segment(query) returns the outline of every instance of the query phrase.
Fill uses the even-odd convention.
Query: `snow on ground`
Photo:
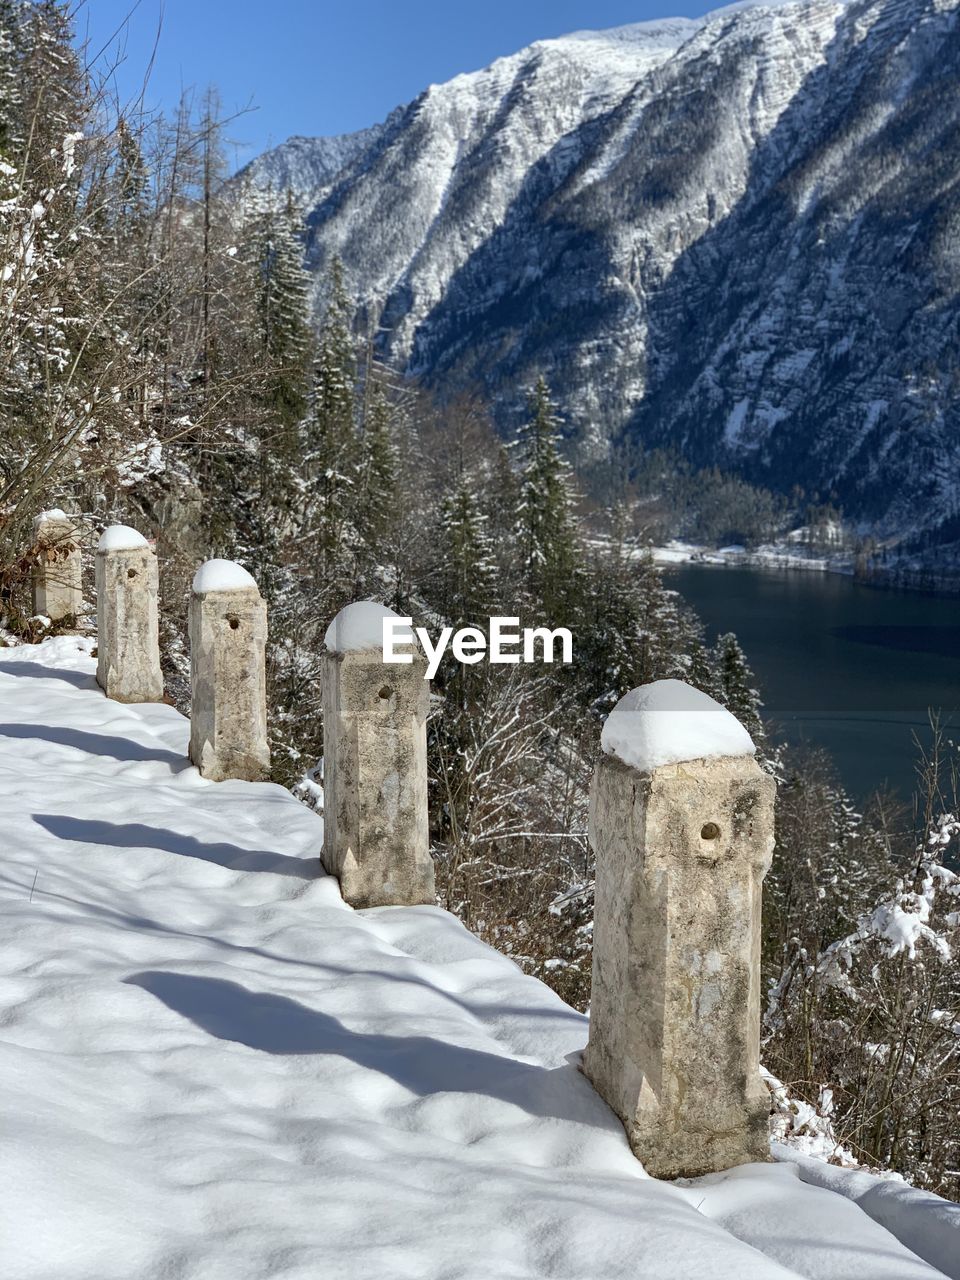
[[[474,1280],[677,1278],[912,1280],[942,1274],[921,1262],[847,1196],[806,1183],[790,1165],[756,1165],[684,1186],[653,1182],[632,1157],[618,1122],[576,1068],[587,1021],[436,907],[351,911],[317,865],[322,821],[278,786],[205,782],[186,761],[187,723],[168,706],[128,706],[106,701],[94,682],[89,641],[63,636],[36,647],[0,649],[0,897],[3,977],[0,1084],[6,1108],[1,1176],[0,1269],[6,1280]]]
[[[960,1280],[960,1205],[908,1185],[895,1175],[879,1178],[858,1170],[837,1167],[821,1160],[809,1158],[782,1144],[774,1143],[772,1149],[778,1159],[792,1162],[805,1182],[828,1189],[854,1201],[873,1219],[895,1233],[902,1242],[922,1255],[954,1280]]]

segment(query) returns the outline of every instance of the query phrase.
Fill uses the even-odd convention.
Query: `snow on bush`
[[[921,944],[927,944],[941,961],[949,962],[953,954],[950,936],[960,924],[960,913],[947,912],[936,927],[931,916],[941,893],[952,899],[960,898],[960,877],[938,860],[954,837],[960,833],[960,822],[952,813],[940,817],[928,833],[926,847],[920,850],[914,880],[900,879],[891,895],[879,902],[873,910],[859,919],[856,931],[829,946],[816,963],[824,979],[830,985],[849,990],[848,975],[857,956],[872,943],[889,959],[905,952],[908,959],[915,960]]]

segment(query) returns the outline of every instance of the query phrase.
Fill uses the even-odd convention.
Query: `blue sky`
[[[138,94],[160,25],[159,42],[146,100],[149,106],[172,107],[179,98],[181,87],[202,90],[211,85],[218,87],[226,113],[252,105],[258,109],[235,121],[230,129],[236,164],[293,134],[319,135],[347,132],[373,123],[429,85],[481,67],[538,39],[579,29],[609,27],[677,13],[697,17],[723,0],[481,0],[468,4],[455,0],[142,0],[80,0],[77,15],[78,36],[88,38],[91,51],[98,51],[131,15],[123,36],[123,60],[116,69],[117,86],[124,100]]]

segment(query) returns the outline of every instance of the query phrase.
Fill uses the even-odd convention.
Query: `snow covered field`
[[[394,1280],[683,1278],[906,1280],[943,1274],[911,1254],[875,1215],[946,1267],[960,1256],[960,1210],[941,1201],[811,1162],[754,1165],[682,1186],[651,1181],[629,1152],[620,1124],[576,1069],[588,1022],[435,907],[350,911],[318,865],[322,821],[277,786],[205,782],[186,761],[187,722],[169,707],[108,703],[95,685],[89,641],[65,636],[36,647],[0,649],[0,825],[3,963],[0,1086],[4,1100],[0,1272],[6,1280]]]

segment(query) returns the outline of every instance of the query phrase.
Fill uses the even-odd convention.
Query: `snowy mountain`
[[[807,0],[778,7],[732,7],[699,20],[675,19],[540,42],[479,72],[431,88],[353,146],[341,139],[344,166],[330,178],[337,154],[326,139],[316,143],[317,197],[307,199],[308,263],[316,273],[319,308],[326,262],[336,253],[391,359],[442,390],[477,388],[492,399],[504,428],[514,423],[535,373],[545,372],[582,447],[599,454],[618,438],[677,445],[698,465],[716,462],[775,487],[838,497],[847,511],[889,534],[960,522],[960,386],[956,353],[960,324],[960,0]],[[312,144],[298,139],[255,163],[262,173],[312,174]]]
[[[876,1280],[958,1280],[959,1207],[930,1194],[775,1146],[776,1161],[673,1184],[649,1178],[631,1153],[622,1126],[577,1068],[588,1020],[436,906],[351,910],[318,862],[323,821],[277,785],[202,779],[186,758],[189,724],[170,705],[109,702],[97,686],[91,639],[65,635],[39,645],[0,649],[0,809],[5,837],[0,903],[4,1002],[0,1078],[5,1104],[0,1256],[10,1280],[314,1280],[318,1277],[451,1279],[602,1280],[808,1280],[860,1276]]]
[[[257,157],[242,169],[236,178],[236,182],[249,182],[253,187],[274,192],[284,198],[289,191],[298,207],[305,208],[321,201],[335,181],[354,160],[374,145],[386,125],[376,125],[355,133],[315,138],[293,136],[277,147]]]

